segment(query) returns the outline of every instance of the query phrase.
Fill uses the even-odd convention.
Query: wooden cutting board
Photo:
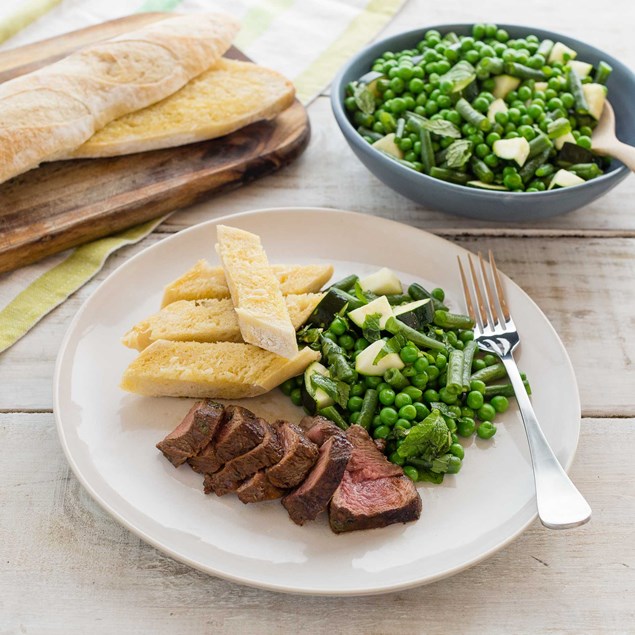
[[[294,160],[307,146],[310,134],[308,117],[302,105],[297,101],[272,121],[256,123],[219,139],[168,149],[110,158],[51,162],[0,185],[0,272],[11,270],[63,250],[113,233],[207,198],[217,193],[240,186],[276,170]],[[19,48],[0,53],[0,83],[49,64],[90,43],[109,38],[165,17],[170,14],[146,13],[118,19]],[[231,49],[226,57],[248,59],[236,49]]]

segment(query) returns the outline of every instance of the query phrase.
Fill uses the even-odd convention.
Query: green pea
[[[301,406],[302,404],[302,396],[300,388],[294,388],[290,393],[290,398],[293,404],[297,406]]]
[[[443,415],[443,418],[448,428],[451,432],[455,432],[457,428],[457,424],[455,419],[452,417],[450,417]]]
[[[473,340],[474,338],[474,332],[470,330],[464,330],[459,332],[459,340],[465,343],[466,343]]]
[[[526,85],[522,86],[518,89],[518,94],[519,100],[524,101],[522,102],[527,101],[531,99],[532,95],[532,90],[529,86]]]
[[[477,416],[479,420],[484,421],[492,421],[495,417],[496,411],[492,405],[485,403],[481,407],[477,409]]]
[[[495,435],[497,430],[496,426],[489,421],[485,421],[478,426],[476,432],[479,438],[485,439],[489,439]]]
[[[476,427],[475,420],[469,417],[461,417],[457,422],[457,434],[462,437],[468,437],[472,435],[475,431]]]
[[[402,361],[407,364],[411,364],[415,362],[419,357],[419,353],[418,349],[414,346],[407,345],[409,346],[405,346],[401,349],[399,354]]]
[[[398,452],[395,451],[389,455],[389,461],[397,465],[403,466],[405,462],[405,458],[401,457]]]
[[[364,382],[367,388],[371,388],[375,389],[383,380],[382,377],[374,376],[367,376],[365,377],[364,378]]]
[[[486,366],[491,366],[498,363],[500,359],[496,356],[488,353],[483,358],[484,363],[485,362]]]
[[[416,387],[411,385],[404,388],[401,392],[406,394],[410,397],[413,402],[420,400],[422,396],[422,390]]]
[[[366,389],[363,383],[361,382],[355,382],[355,383],[351,385],[350,391],[349,393],[351,397],[354,396],[361,396],[365,393]]]
[[[376,414],[373,418],[372,425],[373,428],[375,428],[381,425],[382,425],[380,416],[378,415],[380,414]]]
[[[472,364],[472,370],[475,372],[479,370],[481,370],[486,367],[486,365],[483,359],[479,358],[474,358]]]
[[[479,54],[480,53],[476,50],[473,49],[468,51],[465,54],[465,60],[472,64],[476,64],[479,60],[480,59]]]
[[[349,423],[353,424],[357,423],[361,414],[359,411],[353,411],[348,418]]]
[[[395,400],[395,392],[390,388],[385,388],[380,391],[378,395],[379,401],[382,405],[389,406],[393,404]]]
[[[499,413],[504,413],[509,407],[509,402],[508,398],[502,395],[498,395],[491,398],[490,403],[495,410]]]
[[[470,391],[475,391],[480,393],[483,395],[485,394],[486,386],[486,385],[483,381],[479,380],[474,380],[470,382]]]
[[[439,393],[435,390],[431,389],[427,389],[423,394],[423,398],[426,402],[430,403],[434,402],[438,402],[440,398]]]
[[[427,417],[430,413],[430,411],[424,404],[416,401],[413,405],[416,411],[416,421],[421,421]]]
[[[373,434],[373,438],[378,439],[384,439],[388,437],[391,432],[390,426],[382,425],[374,429]]]
[[[416,419],[417,414],[416,409],[413,404],[409,404],[402,406],[399,410],[399,418],[404,419],[408,421],[412,421]]]
[[[347,404],[347,409],[353,412],[360,411],[362,406],[363,400],[360,396],[353,396],[348,399]]]
[[[429,365],[429,362],[426,356],[422,356],[417,358],[413,365],[417,373],[420,373],[426,371]]]
[[[403,467],[404,475],[416,482],[419,478],[418,470],[414,467],[410,465],[407,465]]]
[[[430,293],[432,297],[442,302],[445,300],[445,293],[443,289],[441,288],[434,288]]]
[[[484,398],[483,393],[475,390],[471,390],[467,395],[466,400],[467,406],[475,410],[477,410],[483,406],[484,402]]]
[[[447,357],[440,353],[436,356],[435,362],[435,366],[440,370],[443,370],[447,365]]]
[[[453,443],[450,447],[450,454],[457,456],[462,460],[465,455],[465,450],[461,444],[459,443]]]
[[[359,351],[363,350],[369,346],[369,343],[365,338],[361,337],[355,341],[355,342],[354,350]]]
[[[401,392],[396,395],[394,403],[395,407],[399,409],[406,405],[412,404],[412,398],[406,392]]]
[[[483,160],[487,166],[491,168],[495,168],[499,166],[499,160],[498,158],[495,154],[491,153],[489,154],[483,158]]]
[[[327,331],[323,333],[323,337],[337,343],[338,339],[338,336],[329,330],[327,330]]]
[[[467,417],[474,418],[475,414],[475,411],[471,408],[467,406],[463,406],[461,409],[461,416],[463,417]]]
[[[448,467],[447,474],[455,474],[459,472],[462,466],[462,461],[460,457],[452,455],[448,461]]]
[[[487,100],[479,97],[472,102],[472,107],[479,112],[484,113],[488,111],[489,104]]]
[[[439,389],[439,397],[443,403],[450,404],[455,404],[458,400],[458,395],[448,391],[445,386]]]
[[[387,406],[381,409],[379,414],[381,423],[383,425],[394,425],[398,419],[398,415],[397,410],[391,407]]]
[[[349,334],[345,334],[340,336],[338,340],[339,345],[345,350],[349,351],[353,349],[355,345],[355,338]]]
[[[375,389],[379,394],[382,390],[387,389],[392,389],[391,385],[384,381],[382,381]]]
[[[590,137],[585,135],[580,135],[577,140],[576,143],[580,146],[586,149],[590,150],[592,146],[592,141]]]
[[[456,443],[460,442],[459,441],[458,437],[456,433],[452,432],[451,435],[452,444]]]
[[[428,373],[424,371],[417,374],[410,379],[412,386],[418,389],[423,390],[427,386],[429,379]]]
[[[448,407],[448,412],[450,412],[454,417],[455,418],[459,418],[462,416],[461,407],[460,407],[456,405],[452,405]]]
[[[404,418],[399,418],[395,424],[394,424],[393,428],[399,430],[405,430],[410,429],[412,425],[411,421],[408,420]]]
[[[437,379],[440,373],[439,369],[436,365],[432,366],[432,365],[428,367],[427,373],[429,381],[433,381]]]
[[[280,388],[284,395],[289,396],[291,392],[294,388],[295,387],[295,383],[294,379],[289,379],[287,380],[281,384]]]

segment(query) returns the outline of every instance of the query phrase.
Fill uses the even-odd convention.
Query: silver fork
[[[527,435],[534,475],[538,514],[542,524],[551,529],[564,529],[580,526],[591,518],[591,508],[564,471],[549,445],[541,429],[512,353],[519,343],[520,339],[509,310],[493,254],[490,249],[489,255],[491,275],[496,294],[492,289],[484,261],[479,252],[480,276],[475,268],[471,256],[467,257],[474,292],[473,296],[459,256],[459,267],[468,313],[475,323],[475,339],[480,349],[498,355],[505,367],[513,388]]]

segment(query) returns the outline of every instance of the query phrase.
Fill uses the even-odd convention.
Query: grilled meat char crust
[[[212,439],[224,420],[225,410],[222,405],[210,400],[203,400],[195,403],[178,426],[162,440],[155,445],[176,468],[200,452]]]
[[[317,446],[306,438],[299,427],[286,421],[276,421],[274,426],[284,449],[284,454],[276,464],[270,467],[266,472],[267,479],[273,486],[283,489],[290,489],[300,484],[317,460],[319,451]]]
[[[303,525],[306,521],[315,519],[320,512],[326,509],[330,500],[341,481],[352,451],[352,446],[343,435],[335,435],[324,442],[319,451],[318,460],[304,481],[292,492],[282,499],[282,504],[287,510],[291,519],[298,525]]]
[[[245,504],[250,503],[261,502],[280,498],[288,491],[277,487],[269,481],[265,470],[260,470],[241,484],[236,491],[238,498]]]
[[[243,481],[262,469],[277,463],[283,457],[283,447],[275,429],[264,421],[265,432],[262,442],[249,451],[230,460],[216,473],[205,475],[204,486],[205,493],[213,492],[220,496],[227,494],[236,490]]]
[[[378,528],[397,523],[403,523],[417,520],[421,515],[422,501],[413,482],[404,475],[401,468],[389,462],[376,446],[364,428],[354,424],[346,432],[346,437],[354,448],[341,481],[331,500],[329,508],[329,521],[332,530],[337,533],[355,530]]]

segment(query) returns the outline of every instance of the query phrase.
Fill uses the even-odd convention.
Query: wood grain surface
[[[276,170],[294,160],[306,147],[311,132],[305,108],[297,101],[271,121],[258,122],[218,139],[172,148],[103,159],[88,159],[47,163],[0,185],[0,272],[14,269],[66,249],[124,229],[252,181]],[[52,62],[88,42],[106,38],[160,18],[163,14],[141,14],[117,20],[48,40],[44,47],[30,46],[0,54],[0,80],[7,79]],[[227,57],[246,59],[235,47],[228,52]]]

